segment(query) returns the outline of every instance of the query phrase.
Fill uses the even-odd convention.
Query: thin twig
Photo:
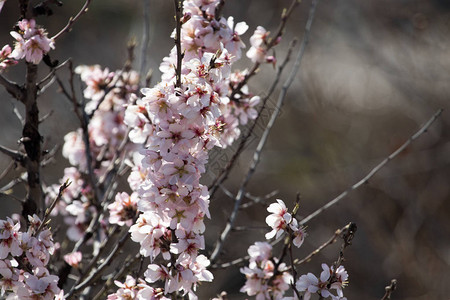
[[[392,292],[396,290],[397,285],[397,281],[396,279],[392,279],[390,285],[385,287],[385,295],[380,299],[383,300],[387,300],[391,299],[391,296]]]
[[[53,40],[55,40],[60,37],[63,33],[68,32],[70,31],[73,24],[75,22],[84,14],[88,11],[88,7],[92,1],[90,0],[86,0],[86,1],[81,9],[77,14],[75,17],[70,17],[68,22],[65,27],[61,29],[62,30],[52,37]]]
[[[285,27],[288,20],[295,8],[300,2],[300,0],[293,0],[289,8],[283,10],[280,23],[278,28],[275,34],[270,39],[266,47],[266,51],[268,51],[275,46],[278,42],[283,33]],[[259,62],[256,62],[249,72],[245,76],[243,80],[235,87],[233,89],[229,98],[236,101],[236,94],[240,93],[242,88],[246,85],[250,78],[256,74],[260,64]]]
[[[51,69],[49,73],[41,80],[39,81],[38,86],[40,86],[46,82],[46,81],[51,80],[52,80],[56,71],[67,64],[71,59],[72,58],[70,58],[59,64]],[[42,91],[42,88],[41,89]]]
[[[303,225],[319,215],[326,210],[332,206],[336,204],[350,193],[369,181],[375,174],[379,171],[388,163],[392,160],[408,147],[411,143],[420,137],[423,133],[427,132],[428,128],[439,118],[443,111],[442,109],[439,109],[423,126],[402,145],[371,170],[366,176],[339,195],[320,208],[315,211],[300,221],[300,224]]]
[[[260,160],[261,154],[271,130],[280,112],[289,88],[294,80],[296,76],[307,45],[308,44],[311,27],[313,21],[318,0],[314,0],[312,3],[307,23],[305,29],[304,37],[295,62],[293,66],[290,74],[283,86],[280,93],[276,107],[261,137],[257,147],[254,153],[251,165],[246,175],[235,198],[234,208],[226,225],[220,236],[210,257],[211,262],[215,262],[223,247],[225,241],[233,226],[239,210],[242,199],[245,194],[245,189],[252,176],[253,175]]]
[[[13,150],[1,145],[0,146],[0,152],[1,152],[10,157],[15,161],[16,161],[22,164],[25,162],[26,156],[18,151]]]
[[[342,228],[335,231],[334,235],[331,237],[324,243],[304,258],[300,260],[298,259],[297,259],[293,262],[297,265],[300,265],[306,262],[309,262],[312,258],[313,257],[318,254],[327,247],[335,243],[336,242],[338,237],[341,236],[342,232],[350,225],[348,224]]]
[[[294,39],[291,43],[285,58],[281,65],[279,67],[275,79],[266,94],[262,101],[262,104],[258,110],[257,116],[248,130],[245,136],[241,140],[238,147],[232,157],[227,164],[219,173],[209,187],[210,193],[210,198],[213,198],[218,188],[227,178],[229,174],[236,162],[238,158],[244,149],[257,124],[261,117],[262,113],[266,106],[267,102],[273,93],[280,80],[282,74],[285,68],[290,60],[293,49],[296,43]]]
[[[48,221],[49,221],[50,215],[52,211],[61,198],[65,190],[70,186],[71,182],[68,180],[62,184],[59,189],[58,195],[57,196],[53,201],[50,206],[46,209],[44,217],[42,220],[42,221],[35,234],[37,236],[44,226],[46,226]]]
[[[0,85],[3,85],[8,93],[16,99],[22,102],[24,102],[22,100],[24,92],[22,88],[16,83],[7,79],[1,73],[0,76]]]
[[[106,258],[100,266],[93,271],[91,273],[83,282],[75,284],[69,293],[65,296],[67,299],[71,299],[74,296],[80,291],[86,287],[92,284],[102,274],[103,270],[107,268],[114,257],[115,258],[119,253],[119,250],[122,248],[129,237],[129,233],[127,230],[124,235],[120,239],[111,252],[107,258]]]
[[[150,0],[143,0],[143,19],[144,17],[143,24],[143,32],[141,48],[141,61],[140,76],[140,80],[141,84],[145,83],[145,79],[147,70],[147,55],[149,43],[150,35]]]
[[[15,163],[14,161],[10,161],[10,162],[6,168],[0,173],[0,180],[1,180],[15,167]]]

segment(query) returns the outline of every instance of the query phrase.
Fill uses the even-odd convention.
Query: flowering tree
[[[350,277],[343,265],[345,249],[351,245],[357,227],[353,222],[336,231],[330,240],[302,259],[293,254],[293,247],[300,248],[307,237],[306,223],[342,199],[347,193],[359,187],[426,130],[440,116],[440,111],[403,145],[347,191],[305,218],[298,217],[300,196],[291,207],[280,199],[273,199],[268,207],[266,240],[248,244],[248,255],[225,264],[222,250],[235,223],[249,181],[258,166],[265,143],[299,67],[308,41],[318,0],[313,1],[303,37],[296,59],[291,57],[296,45],[291,42],[286,58],[277,61],[273,50],[281,43],[285,27],[300,1],[296,0],[281,14],[278,28],[273,34],[259,25],[250,37],[250,47],[244,50],[246,44],[242,36],[250,27],[244,22],[223,14],[224,0],[174,0],[175,23],[172,35],[175,45],[160,64],[161,78],[153,85],[145,77],[148,70],[137,71],[132,68],[136,43],[129,43],[127,60],[122,69],[113,71],[99,65],[75,65],[70,59],[61,63],[52,60],[52,50],[58,46],[58,38],[69,31],[88,9],[91,1],[87,0],[76,15],[53,37],[36,21],[38,16],[49,15],[54,5],[63,5],[61,1],[44,1],[36,5],[27,0],[19,0],[20,15],[11,35],[11,45],[3,45],[0,55],[0,82],[10,95],[26,107],[20,148],[16,150],[0,147],[1,152],[10,157],[24,173],[19,180],[26,181],[27,195],[23,200],[21,213],[0,221],[0,263],[1,296],[10,299],[163,299],[198,298],[197,293],[202,282],[214,282],[214,270],[241,264],[240,274],[247,280],[240,291],[257,299],[344,299],[344,289]],[[43,153],[41,148],[40,119],[37,99],[52,84],[58,84],[62,95],[70,101],[80,124],[79,129],[66,134],[61,153],[70,163],[59,183],[45,184],[41,179],[42,167],[52,159],[52,153]],[[223,230],[212,246],[205,243],[205,219],[215,219],[209,207],[249,139],[289,61],[294,61],[291,72],[281,90],[275,109],[260,138],[248,171],[234,199],[234,207]],[[299,276],[296,268],[339,238],[343,241],[336,260],[321,264],[322,270],[319,276],[309,273]],[[267,95],[259,96],[247,86],[262,64],[272,64],[276,70],[274,82]],[[208,186],[205,182],[210,155],[215,148],[223,149],[237,143],[236,151]],[[26,66],[25,83],[21,85],[7,78],[8,71],[21,63]],[[238,70],[233,65],[245,56],[254,64],[250,69]],[[78,77],[84,88],[81,96],[76,90]],[[394,280],[383,299],[388,299],[395,286]],[[48,69],[48,73],[41,79],[37,69]],[[62,80],[62,72],[68,72],[70,78]],[[132,249],[130,255],[123,255],[124,249]],[[226,292],[215,299],[226,299]],[[53,220],[56,230],[49,227]],[[55,243],[57,235],[63,236]]]

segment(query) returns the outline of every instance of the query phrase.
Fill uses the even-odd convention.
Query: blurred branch
[[[220,0],[220,1],[215,10],[215,18],[217,21],[220,20],[221,16],[221,13],[223,8],[225,4],[225,0]]]
[[[272,198],[273,197],[278,194],[278,190],[275,190],[265,195],[257,197],[252,195],[248,192],[244,196],[250,200],[251,201],[241,205],[240,209],[244,209],[249,207],[255,204],[264,202],[265,201]],[[234,199],[235,196],[227,189],[222,185],[220,186],[222,190],[229,198]]]
[[[100,290],[93,299],[94,300],[104,299],[105,295],[104,295],[107,291],[111,285],[113,285],[115,280],[118,280],[126,274],[130,274],[133,266],[136,262],[140,260],[142,263],[142,257],[140,253],[139,253],[132,257],[128,257],[125,261],[120,270],[116,270],[115,274],[113,276],[109,277],[107,281],[103,284],[101,289]]]
[[[71,28],[76,21],[84,14],[88,11],[88,7],[92,1],[90,0],[86,0],[85,4],[83,6],[79,12],[74,16],[76,17],[70,17],[68,22],[64,28],[62,28],[60,32],[59,32],[54,36],[51,39],[55,40],[60,37],[63,33],[68,32],[72,29]]]
[[[107,258],[105,258],[101,265],[93,271],[91,272],[89,276],[80,283],[80,280],[84,278],[80,277],[79,281],[75,284],[67,295],[64,296],[68,299],[70,299],[83,289],[88,286],[95,282],[102,273],[104,269],[105,269],[109,266],[111,261],[119,254],[119,250],[123,247],[125,243],[128,239],[130,234],[126,229],[124,234],[117,243]]]
[[[16,83],[7,79],[1,73],[0,76],[0,85],[3,85],[8,93],[16,99],[22,102],[24,92],[22,88]]]
[[[54,81],[55,72],[59,69],[67,64],[71,59],[69,58],[60,64],[56,66],[51,68],[50,72],[41,80],[39,81],[38,86],[39,90],[39,94],[42,94]],[[48,81],[49,81],[49,83],[45,85],[44,84]],[[41,87],[41,85],[44,85],[44,86]]]
[[[80,104],[76,97],[74,86],[74,71],[72,61],[69,61],[68,65],[70,78],[69,77],[70,90],[70,94],[64,86],[63,82],[56,75],[56,79],[60,87],[63,94],[72,102],[74,109],[76,115],[79,120],[82,133],[83,140],[85,147],[86,165],[88,172],[89,183],[94,191],[94,205],[98,205],[98,202],[101,198],[93,168],[93,161],[91,148],[89,138],[88,123],[89,125],[89,118],[85,112],[84,105]]]
[[[143,2],[144,8],[143,32],[141,50],[141,57],[140,76],[140,80],[141,84],[144,83],[145,78],[147,70],[147,55],[149,43],[150,33],[150,0],[142,0]]]
[[[235,198],[234,208],[227,223],[218,240],[211,255],[210,260],[214,263],[221,251],[224,243],[233,226],[239,210],[242,199],[245,194],[245,189],[255,171],[257,166],[259,163],[262,151],[268,138],[270,132],[279,114],[286,97],[289,88],[297,75],[306,47],[309,41],[309,36],[317,5],[318,0],[314,0],[312,3],[307,22],[303,39],[295,61],[289,76],[283,85],[279,95],[277,104],[255,150],[251,164],[246,176],[243,181]]]
[[[262,113],[266,106],[267,102],[275,90],[275,89],[279,82],[284,69],[290,60],[293,49],[296,43],[294,39],[291,43],[285,58],[281,65],[279,67],[274,81],[268,91],[266,95],[263,99],[261,107],[258,110],[257,116],[248,130],[245,136],[241,140],[238,147],[232,157],[224,168],[220,172],[216,177],[212,183],[208,188],[210,191],[210,200],[214,197],[215,193],[220,185],[228,178],[228,175],[235,164],[237,159],[244,149],[246,144],[253,132],[257,124],[261,117]]]
[[[363,178],[345,191],[329,202],[309,215],[299,222],[302,226],[308,222],[319,215],[327,209],[336,204],[345,197],[351,192],[355,190],[364,184],[368,183],[371,178],[388,163],[392,160],[399,154],[403,151],[414,141],[427,131],[430,126],[439,118],[443,111],[442,109],[439,109],[423,126],[402,145],[396,150],[387,157],[379,164],[376,166]]]
[[[391,293],[396,290],[397,285],[397,281],[396,279],[392,279],[390,285],[385,287],[385,295],[380,299],[383,300],[387,300],[391,299]]]
[[[25,162],[26,156],[18,151],[13,150],[8,148],[1,145],[0,146],[0,152],[1,152],[13,159],[13,160],[22,164]]]

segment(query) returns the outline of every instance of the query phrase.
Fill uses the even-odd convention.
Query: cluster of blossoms
[[[251,46],[249,50],[246,54],[248,58],[249,58],[254,62],[260,63],[264,62],[276,64],[276,60],[274,56],[268,55],[267,54],[269,44],[268,40],[269,34],[262,26],[258,26],[254,33],[250,39]],[[274,42],[279,43],[279,39]]]
[[[291,230],[293,237],[292,241],[295,246],[299,247],[303,244],[306,234],[303,226],[299,226],[298,221],[289,213],[285,204],[281,199],[277,199],[277,203],[272,203],[266,210],[271,213],[266,219],[266,223],[273,229],[265,235],[266,239],[270,239],[274,237],[278,238],[287,230]]]
[[[29,216],[29,226],[27,232],[20,232],[20,222],[14,222],[10,217],[5,220],[0,220],[0,279],[1,295],[2,299],[62,299],[64,292],[57,287],[58,277],[50,274],[46,267],[55,249],[50,230],[45,227],[38,231],[41,226],[41,221],[35,214],[33,217]]]
[[[130,187],[139,194],[138,208],[141,213],[135,225],[130,228],[132,240],[141,244],[140,253],[152,261],[144,275],[148,283],[164,282],[163,294],[181,291],[195,299],[194,289],[200,281],[210,281],[214,278],[206,269],[210,262],[206,257],[197,253],[205,247],[203,234],[205,227],[203,220],[205,216],[209,217],[209,194],[207,188],[199,182],[208,158],[208,151],[216,146],[226,148],[240,135],[239,124],[243,125],[258,115],[255,108],[260,99],[249,92],[246,86],[231,100],[232,89],[243,81],[248,71],[231,71],[231,65],[241,57],[241,49],[245,46],[239,37],[249,28],[244,22],[235,24],[232,17],[227,19],[215,15],[219,0],[186,0],[184,4],[180,41],[183,58],[181,73],[181,86],[177,85],[177,73],[175,68],[178,58],[176,46],[161,64],[162,81],[152,88],[141,90],[145,97],[128,106],[125,116],[125,122],[131,129],[129,137],[132,142],[145,145],[145,149],[133,157],[133,168],[129,178]],[[160,253],[162,257],[162,263],[155,263]],[[138,294],[145,292],[145,288],[139,290]]]
[[[10,57],[16,60],[25,58],[26,61],[34,64],[38,64],[42,59],[44,55],[48,53],[50,49],[54,49],[54,41],[48,38],[46,32],[43,28],[37,27],[34,19],[29,20],[23,19],[17,23],[18,31],[11,31],[11,35],[16,41],[14,45],[14,49],[10,55]]]
[[[170,300],[171,298],[165,297],[163,289],[159,288],[152,288],[147,285],[142,279],[138,279],[138,283],[131,275],[127,275],[126,279],[124,283],[117,281],[114,282],[119,288],[116,293],[108,295],[107,300],[114,300],[143,299],[149,299]]]
[[[84,91],[85,98],[89,100],[85,107],[85,113],[91,117],[88,126],[89,149],[92,160],[91,168],[98,179],[105,175],[111,165],[119,147],[125,141],[128,128],[124,122],[126,104],[134,101],[139,79],[139,77],[135,71],[124,72],[124,71],[111,72],[107,69],[102,70],[99,65],[93,66],[80,66],[75,69],[87,87]],[[94,202],[94,190],[87,179],[89,170],[85,142],[82,129],[68,133],[65,137],[65,142],[62,153],[74,167],[66,168],[61,183],[68,180],[72,183],[63,193],[62,197],[53,213],[65,216],[64,220],[69,226],[67,233],[70,240],[77,241],[81,239],[93,216],[96,212],[97,208]],[[111,224],[130,225],[137,212],[137,194],[130,195],[124,193],[116,195],[116,201],[109,206],[111,218],[109,220]],[[47,188],[47,203],[58,194],[59,185],[55,184]],[[128,144],[125,147],[126,152],[135,150],[138,145]]]
[[[247,279],[245,285],[241,288],[241,292],[245,292],[250,296],[256,295],[256,299],[298,299],[297,294],[295,293],[293,297],[284,297],[284,293],[293,283],[293,278],[290,274],[290,272],[284,263],[277,264],[277,258],[272,258],[272,246],[266,242],[257,242],[249,247],[248,251],[250,258],[248,267],[241,268],[241,273],[245,274]],[[344,267],[340,265],[336,270],[332,267],[322,263],[322,273],[318,279],[312,272],[301,276],[294,285],[297,292],[305,292],[302,299],[309,300],[312,294],[318,294],[324,298],[331,297],[332,300],[347,300],[343,295],[343,287],[347,284],[348,275]],[[303,243],[306,234],[303,227],[299,226],[298,222],[288,211],[285,204],[282,200],[278,199],[276,203],[272,203],[267,209],[271,214],[266,218],[266,222],[273,230],[265,235],[266,239],[270,239],[274,237],[279,237],[286,231],[291,235],[292,243],[299,248]],[[332,289],[336,290],[337,295],[330,293]],[[278,266],[278,270],[274,274],[274,266]]]
[[[334,272],[334,266],[330,267],[326,264],[322,264],[322,271],[318,279],[314,274],[310,273],[303,275],[297,280],[296,285],[296,289],[300,292],[305,292],[303,298],[305,300],[309,300],[312,294],[319,294],[322,298],[326,298],[331,297],[332,300],[347,300],[343,295],[343,287],[347,284],[348,276],[347,272],[343,266],[339,266]],[[333,289],[336,290],[337,294],[336,296],[329,291]]]
[[[291,274],[285,263],[278,263],[277,258],[272,256],[272,246],[266,242],[256,242],[255,244],[249,247],[248,252],[250,258],[248,267],[241,268],[241,272],[246,276],[246,282],[240,291],[246,293],[250,296],[256,296],[256,300],[273,299],[283,299],[285,292],[289,289],[293,279]]]

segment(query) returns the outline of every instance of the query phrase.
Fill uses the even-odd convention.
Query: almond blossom
[[[292,220],[292,216],[287,210],[285,203],[281,200],[277,198],[277,203],[272,203],[266,210],[273,213],[266,217],[266,222],[271,228],[272,226],[272,231],[265,235],[266,239],[270,239],[274,237],[278,238],[283,233],[287,226]]]
[[[35,64],[39,64],[45,54],[46,54],[52,49],[54,49],[54,41],[47,37],[47,32],[43,28],[37,27],[34,19],[24,19],[18,22],[19,31],[11,31],[10,33],[12,37],[16,40],[13,51],[10,56],[16,60],[25,58],[26,61]]]
[[[241,268],[240,272],[246,276],[246,282],[240,291],[246,293],[250,296],[256,296],[256,299],[283,299],[285,292],[289,289],[293,279],[285,263],[279,263],[276,271],[275,268],[276,258],[272,257],[272,246],[266,242],[256,242],[255,244],[249,247],[248,251],[250,258],[248,267]]]
[[[303,299],[308,300],[310,299],[312,294],[318,294],[324,298],[330,297],[333,299],[343,299],[343,288],[347,282],[348,276],[347,272],[343,266],[339,266],[336,272],[334,272],[334,268],[330,267],[326,264],[322,264],[322,271],[318,279],[314,274],[310,273],[300,276],[295,285],[297,290],[304,293]],[[331,289],[335,289],[338,295],[336,296],[330,292]]]
[[[11,48],[9,45],[5,45],[0,51],[0,72],[10,66],[18,63],[17,61],[11,58],[12,49]],[[1,9],[1,5],[5,2],[0,2],[0,11]]]

